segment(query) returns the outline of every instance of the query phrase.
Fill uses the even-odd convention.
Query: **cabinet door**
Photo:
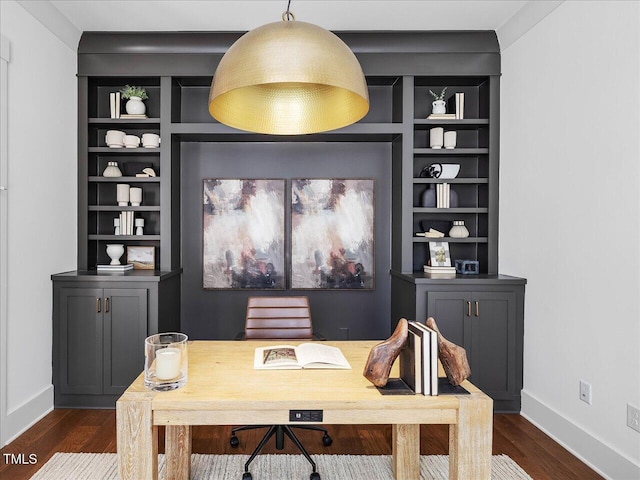
[[[147,335],[147,289],[130,289],[104,289],[105,300],[104,327],[104,362],[103,393],[108,394],[121,394],[144,369],[144,341]]]
[[[472,373],[470,381],[481,389],[495,400],[509,399],[518,392],[516,385],[516,294],[511,292],[474,292],[472,314],[470,323],[471,328],[469,353]]]
[[[468,330],[469,326],[465,319],[469,319],[472,295],[471,292],[428,292],[427,297],[427,315],[434,318],[442,335],[450,341],[463,347],[468,350],[467,344],[470,334]]]
[[[104,303],[102,297],[103,289],[91,288],[60,288],[60,294],[58,362],[59,366],[59,389],[61,394],[102,394],[102,339]]]

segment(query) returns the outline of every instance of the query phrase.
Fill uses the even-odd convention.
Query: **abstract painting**
[[[285,289],[285,243],[284,239],[285,199],[285,181],[281,179],[203,179],[203,289]]]
[[[291,189],[291,289],[374,289],[374,181],[370,179],[293,179]]]

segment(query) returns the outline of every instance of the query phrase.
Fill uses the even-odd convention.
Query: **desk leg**
[[[138,480],[142,479],[157,480],[158,476],[158,448],[157,427],[153,427],[151,401],[154,395],[154,392],[124,393],[116,403],[118,472],[120,480]]]
[[[192,441],[191,432],[191,426],[175,425],[167,425],[165,439],[165,478],[179,480],[188,480],[190,477],[190,469],[191,463],[190,461]]]
[[[392,459],[394,476],[395,480],[414,480],[420,478],[420,424],[392,424]]]
[[[472,394],[472,396],[460,397],[460,406],[458,412],[458,423],[450,426],[449,441],[449,480],[466,480],[472,478],[479,480],[487,480],[491,479],[491,473],[493,402],[489,396],[477,396]]]

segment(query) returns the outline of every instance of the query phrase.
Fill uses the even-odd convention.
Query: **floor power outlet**
[[[627,404],[627,425],[631,428],[639,432],[640,432],[640,409],[631,405],[632,404]]]

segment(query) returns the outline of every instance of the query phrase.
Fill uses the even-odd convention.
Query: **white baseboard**
[[[635,480],[640,479],[640,467],[579,427],[574,424],[528,393],[523,390],[521,414],[538,428],[548,435],[606,479],[615,480]]]
[[[3,427],[3,431],[2,448],[14,440],[47,414],[53,410],[54,396],[53,385],[50,385],[41,392],[36,395],[19,407],[10,412],[8,412],[6,418],[2,419]]]

